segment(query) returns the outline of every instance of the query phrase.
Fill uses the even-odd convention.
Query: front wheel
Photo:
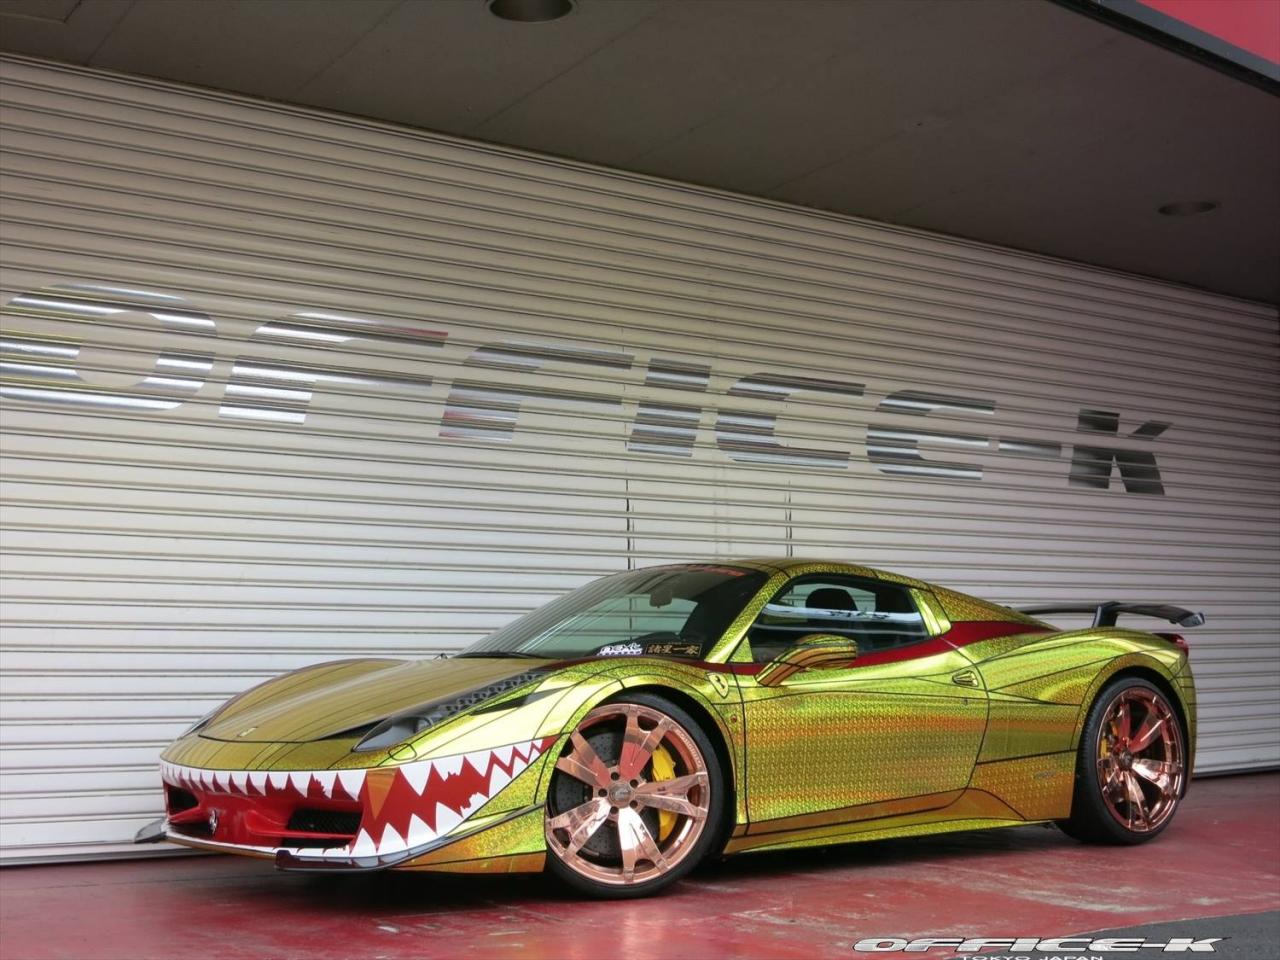
[[[720,765],[706,733],[685,711],[661,697],[640,693],[592,709],[577,726],[556,763],[547,798],[544,831],[549,853],[547,869],[573,887],[602,898],[638,897],[654,893],[688,873],[705,854],[719,832],[725,793]]]
[[[1106,686],[1091,707],[1081,736],[1071,817],[1058,826],[1080,841],[1129,845],[1150,840],[1166,828],[1176,811],[1186,788],[1186,754],[1185,733],[1177,711],[1164,693],[1152,683],[1138,677],[1121,677]]]

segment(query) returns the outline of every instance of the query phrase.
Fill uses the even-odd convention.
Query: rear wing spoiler
[[[1203,613],[1186,610],[1172,605],[1150,604],[1135,604],[1112,601],[1098,604],[1057,604],[1018,608],[1020,612],[1032,616],[1062,614],[1094,614],[1093,627],[1115,626],[1121,614],[1141,615],[1162,619],[1182,627],[1194,627],[1204,624],[1206,619]]]

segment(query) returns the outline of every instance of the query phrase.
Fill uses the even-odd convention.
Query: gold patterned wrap
[[[643,688],[668,697],[694,716],[715,745],[733,799],[727,810],[727,852],[774,849],[1058,819],[1069,816],[1076,751],[1087,709],[1107,681],[1122,671],[1141,673],[1166,688],[1186,723],[1190,756],[1196,721],[1195,688],[1185,654],[1154,634],[1114,627],[1062,632],[1015,611],[914,579],[850,564],[789,559],[734,561],[768,573],[767,581],[700,661],[650,656],[590,658],[574,662],[480,659],[420,661],[348,660],[306,668],[268,682],[229,702],[210,722],[165,749],[166,782],[226,791],[230,802],[250,804],[278,787],[277,776],[309,802],[345,798],[360,802],[366,828],[375,821],[383,834],[367,839],[374,851],[415,850],[414,837],[431,848],[394,864],[399,869],[469,872],[541,870],[546,852],[542,817],[554,761],[575,726],[598,704]],[[752,661],[746,634],[765,604],[794,577],[820,573],[879,579],[909,588],[930,636],[889,656],[871,654],[841,663],[829,656],[782,671]],[[354,749],[371,724],[406,709],[528,674],[527,680],[388,749],[364,753]],[[357,794],[336,794],[343,773],[362,778]],[[244,848],[230,851],[265,856],[271,851]],[[414,805],[436,803],[443,805],[428,813]],[[170,836],[199,847],[198,839]]]

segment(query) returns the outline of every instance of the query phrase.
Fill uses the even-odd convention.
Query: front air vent
[[[354,837],[360,826],[361,813],[317,808],[299,808],[292,813],[286,828],[290,834],[285,841],[286,845],[294,847],[313,847],[324,848],[343,845]],[[314,834],[314,836],[300,836],[294,834]]]
[[[195,795],[184,789],[170,785],[166,785],[167,812],[171,816],[197,807],[199,802]]]

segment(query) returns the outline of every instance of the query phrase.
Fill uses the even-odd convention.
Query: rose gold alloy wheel
[[[1164,698],[1154,691],[1143,687],[1133,687],[1120,692],[1109,705],[1098,729],[1097,758],[1098,781],[1106,807],[1118,823],[1135,833],[1147,833],[1158,829],[1172,814],[1183,792],[1185,764],[1182,732],[1178,718]]]
[[[616,886],[638,885],[668,875],[691,853],[707,824],[711,804],[710,781],[702,752],[687,730],[657,708],[635,703],[617,703],[600,706],[590,712],[571,735],[567,750],[557,761],[548,800],[545,833],[550,851],[569,869],[585,879]]]

